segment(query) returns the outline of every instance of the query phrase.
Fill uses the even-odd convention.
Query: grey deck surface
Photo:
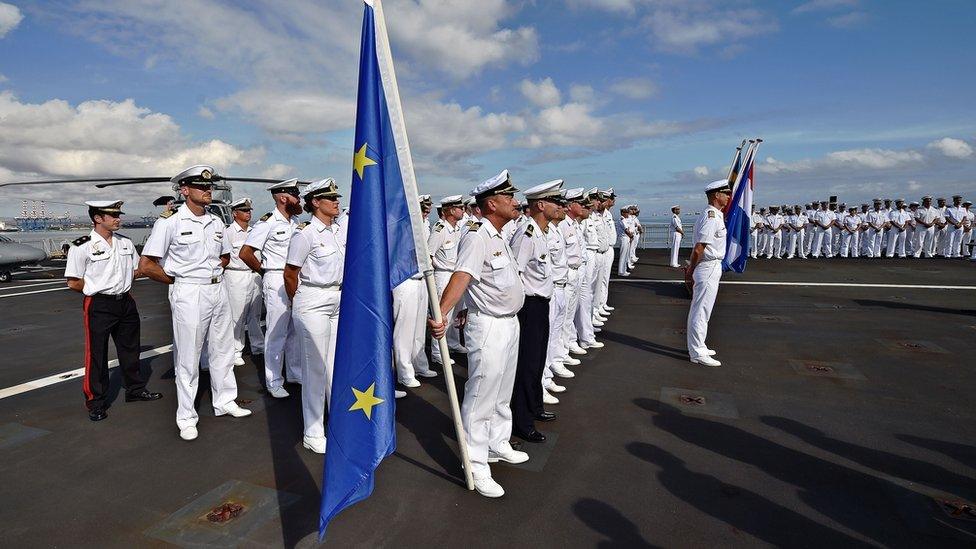
[[[707,341],[724,365],[716,370],[688,363],[683,334],[689,301],[682,286],[645,280],[681,278],[666,266],[663,251],[647,250],[632,279],[611,284],[610,302],[617,309],[599,337],[607,346],[584,357],[555,410],[560,419],[539,427],[559,434],[550,448],[527,448],[544,467],[492,466],[507,495],[495,501],[464,490],[442,376],[398,399],[398,452],[379,467],[374,495],[338,516],[329,530],[327,546],[547,547],[964,546],[976,545],[976,516],[943,512],[936,501],[976,501],[976,375],[972,350],[976,335],[976,291],[892,288],[722,285]],[[20,546],[125,547],[204,543],[254,547],[313,545],[323,459],[302,449],[300,397],[279,401],[263,396],[254,362],[236,369],[242,397],[264,400],[250,419],[212,418],[207,390],[201,390],[200,438],[190,444],[178,438],[171,354],[143,361],[152,371],[151,388],[166,394],[160,402],[127,404],[117,397],[106,421],[92,424],[85,413],[80,379],[0,400],[0,516],[5,542]],[[65,290],[7,298],[3,295],[53,287],[18,280],[0,288],[0,389],[80,367],[83,351],[80,296]],[[751,262],[746,275],[725,275],[725,280],[947,285],[976,285],[976,265],[967,261],[856,260],[762,261]],[[133,290],[143,317],[143,348],[150,349],[172,342],[165,287],[141,280]],[[230,491],[255,499],[253,514],[216,528],[201,522],[197,507]],[[463,385],[464,361],[460,360],[458,382]]]

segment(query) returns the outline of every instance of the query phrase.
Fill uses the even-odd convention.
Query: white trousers
[[[604,254],[598,254],[601,262],[599,265],[600,270],[598,274],[597,284],[597,288],[594,295],[594,312],[600,311],[603,307],[607,305],[609,280],[612,271],[612,267],[615,250],[611,246]]]
[[[595,339],[592,322],[594,296],[593,294],[598,253],[594,250],[586,249],[586,263],[579,270],[580,278],[578,306],[576,310],[575,325],[577,333],[577,338],[580,344],[587,343],[593,343]]]
[[[952,228],[948,229],[948,244],[946,257],[962,257],[961,246],[962,246],[964,229],[961,227],[959,228]]]
[[[693,273],[694,284],[692,301],[689,312],[686,329],[689,354],[691,358],[697,358],[706,355],[707,347],[705,341],[707,334],[709,318],[717,295],[722,272],[721,261],[714,260],[699,263]]]
[[[670,258],[669,265],[672,267],[678,267],[679,265],[678,261],[679,255],[680,244],[682,237],[679,233],[671,233],[669,240],[670,248]]]
[[[552,367],[555,361],[559,359],[565,351],[564,327],[567,317],[566,285],[555,284],[552,297],[549,303],[549,335],[545,366],[543,373],[543,387],[553,378]]]
[[[765,229],[758,230],[757,239],[757,255],[761,255],[765,254],[768,241],[768,235]]]
[[[825,230],[819,226],[814,228],[813,229],[813,237],[811,247],[811,255],[816,258],[820,257],[821,251],[825,246],[824,242],[825,238]]]
[[[948,226],[936,230],[936,242],[934,250],[938,253],[944,256],[948,256],[948,251],[949,233]]]
[[[331,393],[341,293],[337,288],[329,288],[300,285],[295,295],[292,311],[292,316],[303,368],[302,403],[304,426],[304,436],[311,438],[325,438],[324,419]]]
[[[457,351],[461,350],[459,339],[459,331],[454,323],[454,316],[457,308],[452,308],[448,313],[447,319],[448,325],[446,335],[448,346],[450,350]],[[435,284],[438,294],[439,299],[453,274],[454,273],[449,271],[434,271]],[[431,354],[433,361],[444,364],[441,358],[439,345],[437,339],[431,338]]]
[[[393,289],[393,356],[399,382],[403,383],[414,380],[417,372],[424,373],[430,370],[425,351],[426,321],[429,308],[427,289],[425,279],[409,278]]]
[[[936,229],[934,226],[930,227],[924,227],[920,226],[915,229],[916,242],[914,254],[916,258],[924,254],[927,257],[932,257],[934,248]]]
[[[461,415],[466,434],[473,474],[476,479],[491,475],[487,461],[489,449],[497,449],[512,436],[512,415],[510,404],[515,378],[519,340],[519,322],[517,316],[500,318],[493,317],[471,308],[468,313],[465,329],[466,337],[471,339],[468,344],[468,378],[465,384]]]
[[[623,276],[627,274],[629,270],[629,266],[631,258],[631,250],[632,242],[631,238],[624,233],[619,237],[619,254],[617,264],[617,273],[619,276]]]
[[[802,242],[804,254],[809,255],[812,250],[812,243],[814,236],[815,228],[812,227],[808,230],[804,229],[805,234],[805,238]]]
[[[565,359],[569,357],[568,350],[569,346],[577,342],[577,335],[576,320],[580,304],[580,298],[582,277],[579,274],[584,271],[585,267],[581,265],[578,269],[569,269],[567,284],[565,288],[566,298],[566,318],[563,327],[563,334],[561,339],[562,347],[558,359]]]
[[[776,231],[770,235],[769,244],[767,250],[767,257],[780,257],[782,254],[782,231]]]
[[[858,247],[859,233],[850,233],[846,231],[842,233],[841,240],[841,246],[840,257],[858,257],[859,255]]]
[[[640,233],[635,233],[633,240],[631,240],[630,249],[630,256],[628,260],[629,264],[632,268],[637,263],[638,259],[637,253],[637,249],[640,243]]]
[[[896,254],[900,257],[905,257],[906,233],[905,231],[898,230],[897,228],[888,229],[888,237],[886,255],[890,258],[895,256]]]
[[[283,387],[285,378],[282,374],[282,367],[286,367],[285,375],[290,382],[302,382],[302,367],[297,340],[292,322],[291,303],[285,291],[282,271],[266,271],[263,280],[263,290],[266,313],[265,354],[265,366],[266,382],[268,390]]]
[[[174,338],[173,355],[177,397],[176,423],[180,429],[197,425],[198,415],[194,405],[198,389],[200,357],[205,341],[208,349],[213,408],[217,414],[237,399],[237,387],[233,369],[234,355],[232,318],[226,290],[223,282],[216,284],[193,284],[176,281],[169,289]]]
[[[225,270],[224,275],[224,283],[226,287],[234,325],[233,329],[234,349],[236,358],[241,358],[243,352],[245,339],[245,328],[250,337],[251,354],[264,354],[264,334],[260,324],[260,319],[263,303],[261,276],[253,271]]]
[[[755,228],[750,231],[750,254],[749,254],[751,258],[756,258],[758,253],[758,232]]]

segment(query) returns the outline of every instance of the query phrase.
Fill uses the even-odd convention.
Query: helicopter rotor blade
[[[116,180],[112,180],[109,182],[96,184],[95,187],[100,189],[108,187],[124,185],[132,185],[170,182],[170,178],[154,178],[150,180],[134,179]]]
[[[220,179],[226,181],[253,183],[267,183],[271,184],[275,183],[279,183],[283,181],[282,179],[256,178],[240,177],[221,176]],[[312,183],[311,181],[301,181],[296,182],[300,185],[308,185]]]
[[[86,183],[92,183],[115,182],[121,181],[147,183],[169,181],[170,177],[163,177],[150,177],[128,178],[121,177],[107,178],[84,178],[66,179],[10,182],[6,183],[0,183],[0,187],[15,186],[27,186],[51,184]]]

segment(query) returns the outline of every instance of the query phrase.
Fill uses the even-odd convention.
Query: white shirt
[[[132,241],[116,233],[112,235],[111,245],[97,233],[93,229],[87,237],[78,238],[69,250],[64,274],[65,278],[76,278],[84,280],[83,294],[89,296],[99,293],[114,295],[124,294],[131,289],[134,271],[137,269],[139,256]]]
[[[726,251],[726,231],[723,212],[709,205],[694,226],[694,244],[704,243],[705,245],[702,261],[719,260],[724,259]]]
[[[771,214],[769,220],[771,230],[775,232],[781,228],[784,223],[784,219],[782,215],[778,214]]]
[[[506,317],[515,315],[521,308],[524,303],[525,293],[512,252],[508,244],[490,222],[485,221],[480,224],[476,230],[470,230],[461,237],[456,272],[466,272],[473,278],[466,291],[465,301],[471,309],[496,317]]]
[[[617,241],[618,233],[615,221],[611,209],[605,210],[603,215],[608,241],[608,247],[613,245]]]
[[[566,252],[565,254],[567,266],[571,269],[577,269],[584,263],[585,259],[584,248],[585,244],[584,237],[580,223],[567,216],[567,217],[558,224],[557,228],[562,234],[566,247]]]
[[[290,240],[298,224],[295,215],[288,219],[276,208],[269,216],[265,216],[252,228],[245,241],[245,245],[261,251],[261,263],[263,269],[282,270],[285,264]]]
[[[764,223],[764,220],[761,214],[757,212],[753,212],[751,215],[751,220],[752,224],[751,231],[757,231],[757,224],[761,227]]]
[[[849,215],[844,219],[844,224],[847,229],[853,233],[857,231],[860,226],[861,221],[859,216],[856,214]]]
[[[868,212],[866,220],[871,227],[869,228],[876,230],[880,230],[881,226],[884,224],[887,219],[883,212],[876,210],[872,210]]]
[[[338,286],[342,284],[345,248],[344,233],[334,221],[331,226],[327,226],[314,215],[310,222],[301,224],[290,239],[286,264],[301,268],[299,275],[300,283],[312,286]]]
[[[616,222],[616,230],[618,234],[622,236],[626,236],[626,232],[628,231],[634,232],[633,227],[632,218],[628,217],[619,217]]]
[[[961,222],[966,218],[966,209],[961,206],[951,206],[946,208],[945,215],[947,220],[950,224],[950,228],[955,229],[952,223],[960,224],[959,225],[961,229]]]
[[[524,228],[514,236],[511,242],[511,246],[523,283],[526,295],[550,298],[553,292],[553,281],[547,235],[539,226],[534,219],[530,218]]]
[[[673,234],[678,232],[679,229],[683,229],[682,222],[678,214],[673,214],[669,228],[669,232]],[[753,224],[756,222],[753,220]]]
[[[582,227],[585,240],[585,246],[587,250],[599,251],[600,246],[601,236],[600,236],[598,227],[601,224],[593,219],[594,215],[599,216],[596,211],[590,213],[589,217],[581,222]]]
[[[893,209],[889,215],[889,220],[894,223],[899,223],[897,224],[903,225],[907,224],[912,218],[912,214],[907,210]]]
[[[550,223],[546,236],[550,259],[551,271],[551,279],[555,284],[564,285],[568,282],[569,270],[566,254],[567,250],[567,246],[562,232],[554,224]]]
[[[248,235],[252,230],[250,226],[245,227],[241,227],[239,223],[234,221],[224,229],[224,238],[228,243],[231,249],[230,260],[226,268],[228,270],[251,271],[251,268],[247,266],[239,256],[240,251],[244,244]]]
[[[183,203],[173,214],[157,219],[143,249],[143,256],[160,258],[160,263],[165,273],[173,277],[189,277],[201,279],[212,278],[221,275],[222,269],[220,256],[230,254],[230,245],[223,237],[224,225],[220,218],[210,213],[197,216],[192,213],[187,205]]]
[[[433,230],[428,239],[428,249],[432,256],[432,260],[433,268],[438,271],[454,271],[457,263],[458,245],[458,241],[459,231],[457,227],[444,220],[440,220],[435,223]]]

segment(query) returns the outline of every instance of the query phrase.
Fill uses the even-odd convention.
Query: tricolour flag
[[[421,270],[429,270],[429,260],[419,224],[419,201],[380,0],[365,0],[350,205],[343,283],[328,423],[319,529],[322,538],[330,521],[345,508],[371,495],[375,469],[382,460],[395,451],[395,414],[392,366],[392,288]]]
[[[749,148],[744,160],[742,171],[737,174],[733,195],[725,217],[727,236],[726,254],[722,264],[724,272],[730,270],[740,273],[744,271],[749,254],[751,223],[751,213],[753,201],[754,183],[754,161],[756,152],[759,146],[758,142]]]
[[[744,140],[742,144],[736,148],[732,164],[731,163],[728,178],[728,183],[734,192],[736,183],[738,179],[738,175],[741,169],[742,149],[745,144]],[[727,217],[730,210],[734,202],[730,201],[723,210],[723,214]]]

